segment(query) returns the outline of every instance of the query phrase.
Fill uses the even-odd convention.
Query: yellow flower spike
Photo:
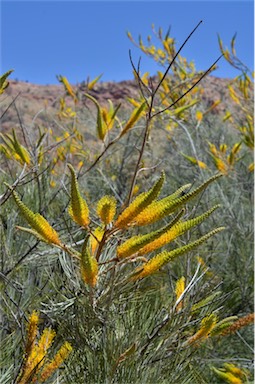
[[[199,330],[191,337],[187,340],[187,343],[190,344],[197,343],[197,342],[207,338],[213,329],[217,322],[217,317],[215,314],[211,314],[211,315],[205,317],[201,322],[201,324]]]
[[[39,318],[39,314],[34,310],[29,318],[29,322],[27,336],[27,345],[30,345],[30,352],[25,354],[23,364],[17,378],[17,384],[40,383],[44,382],[48,378],[49,378],[68,356],[72,350],[72,346],[66,341],[55,355],[51,361],[47,360],[48,351],[55,337],[55,331],[49,328],[45,328],[38,342],[35,340]],[[34,344],[31,344],[32,340]]]
[[[68,164],[68,167],[71,173],[71,201],[69,206],[68,211],[72,219],[79,225],[83,227],[87,227],[90,221],[89,216],[89,210],[86,202],[82,197],[80,193],[76,175],[74,169],[71,164]]]
[[[27,378],[29,377],[33,369],[33,366],[31,366],[31,355],[35,347],[36,338],[38,330],[38,326],[39,318],[38,312],[35,311],[34,310],[29,318],[29,320],[27,332],[27,339],[25,349],[25,360],[22,367],[22,372],[20,376],[19,374],[19,379],[18,383],[21,384],[26,383]],[[29,361],[30,358],[30,363]]]
[[[38,342],[38,353],[45,354],[50,347],[56,335],[55,331],[49,328],[45,328]]]
[[[156,272],[163,266],[183,254],[188,252],[192,250],[196,247],[200,245],[212,236],[226,228],[220,227],[215,229],[193,242],[182,247],[175,249],[171,251],[165,251],[155,256],[141,267],[138,267],[131,276],[131,280],[135,281],[136,280],[143,278],[152,274]]]
[[[207,165],[203,162],[199,160],[198,159],[197,164],[199,167],[199,168],[204,169],[208,168],[207,167]]]
[[[218,156],[218,152],[215,145],[211,143],[208,143],[209,145],[210,150],[213,155]]]
[[[228,173],[228,167],[227,165],[222,159],[218,158],[214,158],[214,162],[216,167],[222,174],[227,175]]]
[[[140,213],[144,210],[156,199],[159,194],[165,179],[165,175],[163,171],[161,175],[161,176],[151,189],[147,192],[142,193],[136,197],[130,205],[121,213],[116,221],[115,226],[117,228],[124,228],[131,224],[133,224],[133,222]]]
[[[221,144],[220,146],[220,150],[222,153],[226,153],[227,149],[227,145],[225,144]]]
[[[112,102],[109,98],[108,100],[109,104],[109,110],[105,109],[102,108],[103,113],[103,117],[105,122],[107,126],[107,131],[111,130],[113,128],[115,120],[117,119],[117,115],[116,117],[118,111],[121,106],[121,104],[118,104],[115,110]]]
[[[103,120],[107,125],[108,117],[108,112],[106,108],[104,107],[102,107],[101,110]]]
[[[254,163],[250,163],[248,167],[249,172],[254,172]]]
[[[228,335],[234,333],[245,326],[247,326],[253,323],[254,323],[254,313],[251,313],[239,319],[232,324],[222,333],[223,336]]]
[[[211,333],[212,338],[214,336],[222,335],[223,332],[233,324],[233,322],[237,320],[239,318],[236,316],[230,316],[218,322],[213,329]]]
[[[179,196],[181,192],[179,192],[182,188],[186,189],[188,186],[184,186],[178,189],[175,193],[164,198],[160,200],[155,201],[147,208],[140,214],[135,218],[135,224],[139,226],[146,225],[153,223],[163,218],[182,206],[187,202],[193,198],[206,189],[208,185],[223,175],[219,173],[210,178],[194,190],[181,196]]]
[[[27,335],[27,343],[25,352],[27,357],[29,356],[32,349],[35,344],[35,342],[38,330],[39,315],[37,311],[33,311],[30,317],[29,318],[28,328]]]
[[[186,280],[184,276],[181,277],[181,278],[177,280],[175,290],[176,297],[176,301],[178,300],[183,293],[185,289],[185,280]],[[182,299],[176,307],[176,311],[179,312],[183,307],[183,301]]]
[[[110,224],[113,220],[116,212],[116,205],[117,203],[115,198],[110,196],[103,196],[99,201],[97,204],[97,213],[103,223],[106,225]]]
[[[233,117],[232,116],[232,115],[230,111],[226,111],[225,116],[224,116],[222,121],[224,122]]]
[[[204,162],[197,159],[193,157],[189,156],[185,155],[187,154],[182,153],[183,156],[190,162],[195,165],[198,165],[200,168],[205,169],[207,168],[207,166]]]
[[[86,93],[85,92],[85,96],[91,100],[95,105],[97,109],[97,132],[99,139],[103,141],[107,132],[107,126],[103,118],[102,108],[100,106],[96,99],[90,95]]]
[[[246,371],[238,367],[231,363],[224,363],[223,365],[225,369],[229,372],[230,372],[236,376],[242,378],[246,378],[247,376],[247,375]]]
[[[120,137],[122,137],[127,131],[131,129],[138,120],[142,117],[142,113],[146,107],[146,102],[143,102],[142,104],[133,111],[129,119],[123,128],[122,133],[121,131]]]
[[[244,382],[241,378],[234,375],[233,373],[225,371],[221,369],[217,369],[214,367],[212,367],[212,369],[217,376],[221,379],[230,384],[244,384]]]
[[[119,259],[122,259],[133,255],[138,252],[138,255],[143,255],[165,244],[171,240],[167,235],[169,231],[180,219],[180,218],[184,213],[184,209],[179,212],[179,213],[168,225],[154,232],[144,235],[138,235],[131,238],[127,240],[123,243],[117,248],[117,255]]]
[[[23,165],[25,164],[30,165],[31,161],[30,155],[26,148],[22,145],[21,145],[16,136],[15,130],[12,130],[12,135],[10,134],[4,134],[0,133],[0,136],[4,142],[4,143],[1,147],[5,154],[8,158],[13,157],[21,164]]]
[[[0,95],[4,93],[5,89],[9,86],[9,82],[7,80],[8,76],[15,70],[10,70],[4,73],[4,74],[0,76]]]
[[[240,142],[235,144],[234,144],[233,148],[232,148],[230,153],[228,157],[227,156],[228,163],[231,165],[235,165],[233,164],[239,160],[237,159],[236,158],[237,154],[241,148],[242,143]]]
[[[60,75],[58,76],[57,77],[58,81],[64,85],[65,90],[69,96],[70,95],[72,97],[75,103],[78,101],[77,97],[72,87],[66,77]]]
[[[88,83],[87,86],[88,90],[89,90],[93,89],[95,84],[99,81],[103,74],[101,74],[95,78]]]
[[[15,201],[22,214],[28,223],[34,231],[25,228],[19,227],[21,229],[29,232],[36,236],[41,240],[48,243],[57,245],[61,246],[61,243],[57,233],[43,216],[38,213],[33,213],[20,199],[17,193],[13,189],[12,192]]]
[[[45,365],[42,370],[40,375],[39,382],[42,383],[46,381],[59,367],[68,357],[72,351],[72,347],[70,343],[66,342],[61,346],[61,347],[52,360],[52,361]]]
[[[190,229],[196,225],[200,224],[202,222],[214,212],[219,206],[219,205],[214,206],[214,207],[203,214],[190,220],[185,221],[183,222],[179,221],[174,225],[164,227],[160,232],[160,236],[159,236],[141,249],[139,250],[138,255],[140,256],[146,254],[155,250],[169,243],[186,232]]]
[[[41,367],[43,366],[47,352],[51,345],[55,336],[55,332],[49,328],[45,328],[43,332],[41,337],[38,342],[38,345],[35,345],[31,352],[30,356],[28,356],[26,364],[26,370],[24,375],[25,377],[29,377],[34,370],[34,374],[36,374]]]
[[[97,261],[94,256],[92,256],[91,252],[88,245],[88,237],[87,237],[84,242],[81,254],[81,275],[85,283],[92,287],[96,286],[98,275],[98,265]]]
[[[30,165],[31,161],[31,159],[29,153],[25,147],[19,143],[19,142],[16,136],[15,130],[13,130],[13,142],[12,140],[13,147],[16,153],[20,159],[21,164],[25,164]]]

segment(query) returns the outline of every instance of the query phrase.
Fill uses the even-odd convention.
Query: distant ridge
[[[14,98],[18,95],[15,103],[22,117],[23,123],[30,125],[35,115],[46,108],[50,112],[58,108],[58,100],[64,93],[63,85],[38,85],[23,81],[9,80],[10,84],[6,91],[0,106],[1,115],[11,103]],[[102,104],[106,103],[107,99],[111,99],[114,104],[122,103],[122,108],[128,107],[126,97],[137,98],[139,94],[138,86],[134,80],[128,80],[119,82],[99,82],[89,93],[97,99]],[[204,90],[201,101],[204,106],[210,106],[215,100],[221,100],[221,102],[214,110],[214,114],[222,114],[233,106],[233,102],[230,97],[227,87],[231,80],[209,76],[202,80],[200,85]],[[16,109],[12,105],[5,114],[2,120],[0,129],[3,132],[16,127],[20,124]],[[83,94],[86,89],[85,83],[79,83],[73,87],[78,90],[81,100],[84,99]],[[38,115],[38,123],[42,120]]]

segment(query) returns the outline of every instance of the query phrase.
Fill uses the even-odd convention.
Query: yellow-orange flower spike
[[[86,202],[82,197],[80,193],[76,175],[74,169],[71,164],[68,164],[68,167],[71,173],[71,201],[68,210],[70,215],[75,222],[79,225],[83,227],[87,227],[90,221],[89,216],[89,210]]]
[[[70,343],[66,342],[61,346],[61,347],[52,360],[52,361],[44,366],[40,375],[39,382],[42,383],[46,381],[59,367],[63,362],[63,361],[67,359],[72,350],[72,347]]]
[[[115,226],[117,228],[124,228],[133,223],[137,215],[138,215],[144,210],[156,199],[159,194],[163,184],[165,177],[164,172],[162,172],[161,176],[151,189],[147,192],[142,193],[136,197],[130,205],[121,213],[116,221]]]
[[[241,378],[245,378],[247,375],[246,376],[246,371],[242,369],[231,363],[224,363],[224,365],[223,365],[226,370],[230,372],[236,376]]]
[[[176,297],[176,301],[180,298],[183,293],[185,289],[185,278],[183,275],[181,278],[177,280],[175,290]],[[183,300],[181,300],[176,307],[176,310],[179,311],[182,309],[183,305]]]
[[[29,319],[28,329],[27,336],[26,355],[29,356],[30,352],[34,345],[36,338],[38,330],[39,315],[37,311],[33,311]]]
[[[84,242],[81,254],[81,275],[85,283],[93,287],[96,285],[98,274],[98,265],[97,261],[93,255],[92,255],[88,245],[88,237],[87,237]]]
[[[30,210],[20,199],[17,193],[13,190],[12,189],[12,193],[16,203],[21,212],[21,213],[32,228],[35,231],[29,231],[36,236],[41,240],[51,244],[60,245],[61,245],[61,243],[57,233],[43,216],[38,213],[35,213]],[[25,227],[24,230],[26,230]]]
[[[245,326],[247,326],[253,323],[254,323],[254,313],[251,313],[239,319],[232,324],[231,323],[230,327],[225,330],[222,334],[222,335],[226,335],[234,333],[240,329],[241,328]]]
[[[188,231],[188,230],[204,221],[213,211],[219,207],[218,205],[201,215],[193,219],[182,222],[183,221],[177,221],[177,223],[173,225],[165,226],[162,230],[157,231],[155,238],[151,240],[148,244],[146,244],[138,250],[138,255],[144,255],[157,249],[171,242]],[[158,236],[156,236],[157,234],[158,232]]]
[[[227,364],[224,364],[224,368],[216,369],[218,368],[212,367],[212,369],[214,372],[220,379],[229,384],[244,384],[246,381],[247,383],[247,377],[246,373],[242,370],[236,367],[232,364],[228,364],[238,369],[238,374],[236,374],[227,368]],[[242,374],[242,375],[239,374],[243,373]]]
[[[182,247],[175,249],[171,251],[165,251],[160,253],[155,256],[141,267],[138,267],[134,272],[131,277],[132,280],[135,280],[143,278],[152,274],[159,270],[163,266],[181,255],[190,251],[196,247],[200,245],[212,236],[224,229],[224,227],[220,227],[215,229],[193,242]]]
[[[170,229],[179,221],[181,217],[184,213],[184,208],[174,218],[170,223],[156,231],[143,235],[137,235],[127,240],[119,246],[117,248],[117,255],[119,259],[125,258],[133,255],[137,253],[137,255],[143,255],[147,253],[151,250],[158,248],[152,245],[158,240],[167,234]],[[164,244],[162,242],[161,245],[166,245],[168,237],[164,239]]]
[[[201,321],[201,325],[198,331],[191,337],[186,341],[190,344],[191,344],[195,343],[204,339],[208,337],[210,333],[213,329],[217,322],[217,316],[214,314],[210,314],[212,315],[207,316]]]
[[[125,125],[122,131],[120,136],[122,136],[135,125],[136,122],[142,117],[142,113],[146,107],[146,102],[142,102],[141,105],[136,108],[135,109],[132,113],[129,119]]]
[[[97,213],[101,220],[105,225],[109,224],[113,221],[116,211],[116,200],[114,197],[108,196],[103,196],[99,201],[97,204]]]
[[[182,196],[178,196],[180,195],[179,191],[182,189],[178,189],[175,193],[157,201],[153,201],[152,204],[145,209],[140,214],[136,216],[135,220],[135,224],[139,226],[147,225],[155,222],[163,218],[173,212],[177,209],[180,208],[187,202],[193,198],[206,189],[208,185],[223,175],[221,174],[216,174],[210,178],[193,191],[187,193]],[[185,188],[186,186],[182,187]]]

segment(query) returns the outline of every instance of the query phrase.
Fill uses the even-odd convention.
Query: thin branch
[[[147,117],[145,131],[144,129],[144,134],[141,149],[140,147],[139,155],[135,168],[133,176],[129,193],[127,201],[127,205],[129,205],[130,204],[133,193],[133,192],[137,177],[139,168],[144,151],[148,135],[151,118],[149,114]]]
[[[182,50],[188,41],[203,21],[201,19],[200,21],[193,30],[188,36],[183,43],[179,49],[174,56],[167,68],[162,78],[158,84],[154,92],[154,94],[156,94],[159,88],[163,82],[167,75],[170,69],[175,61],[175,60]]]
[[[13,267],[12,267],[4,273],[6,277],[8,275],[19,266],[28,255],[36,248],[39,243],[39,239],[34,245],[30,247],[28,251],[15,263]]]
[[[1,116],[0,117],[0,121],[2,119],[5,114],[9,109],[15,102],[18,97],[20,96],[21,92],[19,92],[8,106]]]
[[[169,109],[176,104],[184,97],[194,88],[195,88],[198,83],[208,74],[217,63],[222,57],[224,55],[222,55],[218,57],[218,58],[209,68],[199,79],[199,80],[194,83],[192,87],[191,87],[183,94],[180,97],[167,107],[162,110],[159,111],[155,113],[152,117],[153,118],[158,115],[164,112]]]
[[[129,56],[132,67],[136,75],[136,78],[138,82],[138,86],[139,86],[141,92],[144,99],[145,100],[148,107],[149,108],[150,106],[147,100],[147,98],[144,94],[142,86],[146,89],[149,94],[151,95],[151,91],[143,81],[141,78],[140,73],[140,64],[141,58],[139,58],[138,64],[138,68],[137,70],[134,64],[132,59],[131,50],[129,50]]]
[[[0,195],[0,205],[3,205],[8,199],[12,193],[12,190],[16,188],[16,187],[23,178],[23,176],[25,172],[27,164],[25,163],[20,174],[13,184],[11,185],[12,189],[11,191],[8,187],[4,194]]]

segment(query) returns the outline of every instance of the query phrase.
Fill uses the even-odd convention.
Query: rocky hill
[[[41,115],[46,109],[49,114],[56,110],[59,98],[64,94],[63,85],[38,85],[26,82],[10,80],[10,84],[2,98],[0,104],[0,113],[2,117],[1,122],[1,132],[6,132],[13,128],[19,126],[21,122],[26,125],[30,126],[34,119],[40,123],[44,120]],[[116,104],[121,102],[123,106],[127,105],[126,98],[131,97],[136,98],[139,94],[138,86],[135,81],[129,80],[130,81],[112,82],[104,82],[98,83],[90,93],[93,96],[101,103],[105,103],[110,98]],[[205,105],[209,106],[216,100],[221,100],[221,103],[215,108],[214,113],[221,114],[227,109],[229,109],[233,103],[229,95],[227,86],[231,80],[219,78],[213,76],[209,76],[201,81],[200,85],[204,90],[201,102]],[[73,87],[79,90],[82,96],[84,89],[84,84],[80,83]]]

